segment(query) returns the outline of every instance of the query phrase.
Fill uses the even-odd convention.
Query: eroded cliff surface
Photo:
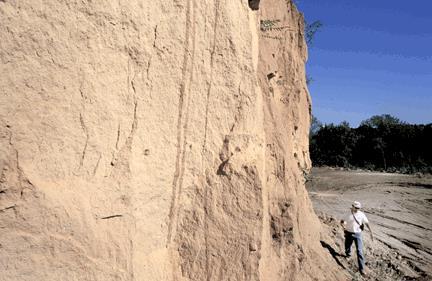
[[[0,0],[0,172],[0,280],[342,280],[319,243],[320,227],[304,187],[303,173],[309,169],[308,136],[311,103],[306,87],[304,68],[307,52],[303,36],[303,19],[290,0],[232,1],[213,0],[135,1],[20,1]]]

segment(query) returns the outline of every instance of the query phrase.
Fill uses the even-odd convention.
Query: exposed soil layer
[[[0,280],[159,281],[211,280],[254,281],[347,280],[320,243],[321,226],[306,191],[303,174],[310,169],[308,146],[311,105],[306,80],[307,47],[304,34],[304,19],[292,0],[230,1],[210,0],[108,1],[0,1]]]
[[[353,281],[358,279],[367,280],[431,280],[432,276],[432,222],[430,218],[432,214],[431,204],[432,192],[432,177],[423,175],[409,175],[355,171],[346,171],[329,168],[314,168],[308,179],[307,186],[315,210],[319,215],[324,226],[328,231],[322,238],[322,246],[327,249],[338,265],[346,270],[353,276]],[[368,277],[361,277],[358,272],[356,258],[347,261],[343,256],[343,230],[339,222],[348,211],[353,200],[360,201],[363,205],[363,210],[369,219],[376,239],[372,241],[367,230],[363,235],[365,242],[365,250]]]

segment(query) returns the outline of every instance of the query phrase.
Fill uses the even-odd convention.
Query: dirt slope
[[[344,259],[338,255],[343,253],[343,229],[338,223],[349,210],[351,202],[355,200],[361,201],[364,207],[364,211],[370,220],[376,239],[372,242],[368,232],[364,232],[367,265],[370,269],[370,277],[364,280],[431,280],[432,276],[432,243],[430,237],[432,230],[431,216],[432,182],[432,177],[424,175],[410,175],[357,171],[344,171],[326,168],[314,168],[307,184],[316,211],[322,214],[321,218],[330,236],[323,238],[328,250],[338,254],[333,258],[356,277],[357,265],[354,260],[349,264],[344,263]]]
[[[211,0],[137,1],[20,1],[0,0],[0,280],[345,280],[319,243],[320,227],[304,187],[303,173],[310,167],[307,144],[311,104],[306,87],[304,68],[307,51],[303,36],[303,19],[290,0],[234,1]]]

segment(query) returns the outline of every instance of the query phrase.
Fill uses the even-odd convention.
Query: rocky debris
[[[394,280],[430,280],[430,275],[422,270],[417,268],[400,254],[400,253],[389,248],[384,243],[376,242],[372,245],[371,241],[367,239],[365,244],[366,268],[367,276],[359,276],[357,259],[355,253],[348,259],[344,255],[344,246],[343,229],[339,223],[335,218],[321,213],[319,217],[321,221],[325,226],[325,231],[331,234],[322,241],[323,248],[326,248],[339,266],[351,274],[353,280],[387,281]],[[364,237],[369,234],[364,233]],[[353,244],[353,251],[355,249]]]
[[[370,173],[362,171],[337,171],[324,168],[314,169],[309,176],[308,187],[315,210],[319,213],[319,217],[325,228],[322,238],[322,246],[327,249],[329,255],[339,267],[350,273],[353,279],[359,279],[355,255],[349,261],[343,257],[344,247],[344,241],[343,230],[339,223],[353,200],[360,200],[371,223],[374,232],[375,240],[371,241],[368,231],[364,232],[366,260],[368,271],[368,277],[360,277],[364,280],[430,280],[432,276],[430,249],[432,245],[428,239],[431,230],[430,219],[430,211],[424,199],[431,197],[431,190],[422,187],[431,183],[431,177],[425,177],[420,180],[415,176],[380,173]],[[386,191],[391,191],[391,195]]]

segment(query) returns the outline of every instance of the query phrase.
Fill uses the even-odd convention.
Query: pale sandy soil
[[[306,81],[307,45],[304,36],[304,17],[296,8],[293,0],[243,1],[195,0],[123,1],[0,1],[0,281],[95,281],[126,281],[220,280],[321,281],[346,280],[319,241],[321,228],[303,184],[303,172],[310,167],[308,148],[311,103]],[[251,9],[251,3],[259,3],[259,10]]]
[[[322,245],[334,256],[334,261],[351,274],[355,280],[432,280],[432,219],[432,177],[421,175],[408,175],[355,171],[346,171],[329,168],[314,168],[307,180],[307,187],[315,209],[329,234],[324,234],[322,238]],[[353,200],[359,201],[365,206],[363,210],[369,218],[376,239],[372,242],[368,230],[364,233],[366,260],[369,274],[367,278],[361,277],[358,273],[355,259],[348,261],[342,256],[343,252],[343,229],[338,223],[348,211]]]

